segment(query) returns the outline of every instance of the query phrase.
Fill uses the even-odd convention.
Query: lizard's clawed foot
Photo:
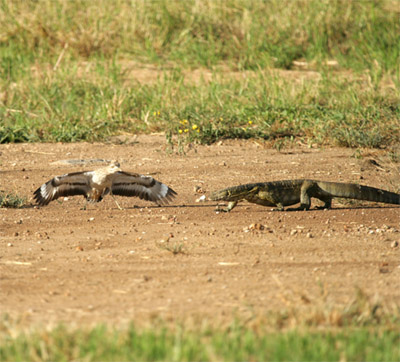
[[[299,207],[293,208],[288,208],[285,210],[290,211],[307,211],[308,209],[308,208],[300,206]]]
[[[230,209],[226,207],[227,208],[218,206],[215,208],[215,212],[222,212],[229,213],[230,211]]]

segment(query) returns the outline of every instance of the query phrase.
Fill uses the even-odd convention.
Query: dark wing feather
[[[90,172],[74,172],[76,173],[71,173],[60,176],[57,176],[40,186],[34,193],[34,198],[39,205],[43,206],[48,204],[52,201],[60,197],[79,195],[84,195],[86,198],[90,191],[90,187],[89,182]]]
[[[145,200],[151,201],[160,204],[167,203],[173,199],[176,195],[176,192],[164,184],[154,179],[153,177],[130,173],[122,171],[116,173],[114,178],[111,190],[114,195],[128,196],[129,197],[135,196]]]

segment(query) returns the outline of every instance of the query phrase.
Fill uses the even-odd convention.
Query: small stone
[[[8,243],[7,246],[9,247],[13,247],[13,244],[12,243]]]
[[[92,217],[88,219],[89,222],[94,221],[94,219],[96,218]]]
[[[250,230],[262,230],[264,229],[264,225],[263,225],[259,223],[253,223],[255,224],[251,224],[249,227]]]
[[[253,263],[252,265],[253,267],[260,263],[260,259],[258,258],[256,258]]]
[[[399,244],[398,241],[394,240],[396,241],[394,241],[391,243],[391,247],[394,248],[398,247]]]
[[[194,192],[197,193],[204,193],[204,191],[202,187],[202,186],[197,185],[195,186],[194,187]]]
[[[306,235],[307,238],[313,238],[313,236],[309,231]]]
[[[82,246],[77,246],[76,249],[76,251],[83,251],[84,250]]]
[[[294,230],[291,230],[290,235],[292,236],[296,234],[297,234],[297,230],[296,229],[292,229]]]

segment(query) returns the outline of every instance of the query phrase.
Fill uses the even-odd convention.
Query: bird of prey
[[[138,174],[125,172],[120,169],[120,164],[116,161],[112,161],[109,166],[92,171],[75,172],[55,177],[42,185],[34,192],[34,198],[39,205],[43,206],[60,197],[78,195],[83,195],[87,201],[84,207],[85,210],[87,202],[100,202],[106,194],[111,194],[119,209],[122,209],[116,200],[113,195],[129,196],[130,197],[135,196],[141,199],[152,201],[160,205],[168,202],[175,197],[176,192],[164,184],[156,180],[152,177]]]

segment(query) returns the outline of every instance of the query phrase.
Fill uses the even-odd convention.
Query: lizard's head
[[[227,198],[229,196],[229,192],[226,190],[218,190],[220,191],[215,191],[210,194],[209,199],[213,201],[223,200]]]

